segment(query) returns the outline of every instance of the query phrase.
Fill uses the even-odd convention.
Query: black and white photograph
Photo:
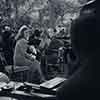
[[[100,100],[100,40],[100,0],[0,0],[0,100],[92,100],[90,99],[96,100]]]

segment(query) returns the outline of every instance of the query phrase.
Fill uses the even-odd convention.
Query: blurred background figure
[[[4,53],[6,61],[8,65],[12,65],[13,63],[13,55],[14,51],[13,53],[14,45],[14,36],[15,36],[10,26],[6,25],[3,27],[3,28],[2,32],[4,41],[3,45],[4,43]]]
[[[62,86],[59,90],[57,94],[58,98],[56,99],[61,100],[71,99],[70,100],[76,99],[78,100],[82,99],[86,100],[94,98],[100,98],[98,91],[100,88],[100,78],[99,80],[100,72],[100,44],[99,46],[100,40],[100,28],[96,26],[100,26],[100,19],[96,20],[96,0],[92,0],[91,2],[86,3],[83,7],[82,12],[80,12],[80,16],[75,20],[73,22],[71,28],[71,33],[72,49],[76,52],[78,57],[79,57],[79,61],[78,68],[69,78]],[[99,5],[100,7],[100,3],[99,1]],[[95,21],[97,20],[97,22]],[[96,23],[98,22],[98,24]]]

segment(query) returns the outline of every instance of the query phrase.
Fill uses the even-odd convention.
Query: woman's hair
[[[21,27],[18,32],[19,33],[15,36],[15,40],[18,40],[24,37],[24,32],[29,29],[28,28],[26,25],[25,25],[21,26]]]

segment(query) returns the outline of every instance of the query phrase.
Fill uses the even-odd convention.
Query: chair
[[[27,77],[29,69],[29,67],[27,66],[20,66],[8,65],[9,66],[5,66],[5,69],[8,75],[11,79],[11,80],[16,81],[21,81],[22,82],[27,81],[27,78],[29,77]]]

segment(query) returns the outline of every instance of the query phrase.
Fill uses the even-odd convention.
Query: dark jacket
[[[76,51],[79,56],[80,60],[79,69],[64,83],[58,91],[57,94],[57,99],[60,100],[90,100],[91,98],[96,100],[96,98],[100,98],[99,94],[100,88],[100,54],[100,28],[96,26],[100,26],[100,20],[97,20],[96,17],[95,10],[92,11],[94,12],[82,14],[79,18],[75,20],[72,26],[71,31],[72,46],[75,51]]]
[[[100,54],[96,53],[98,54],[96,54],[92,57],[83,61],[80,65],[80,68],[69,78],[70,79],[66,81],[61,87],[57,93],[57,100],[74,100],[72,99],[79,100],[83,100],[84,97],[84,100],[87,100],[88,97],[88,100],[91,100],[89,99],[94,97],[95,99],[99,97],[100,85],[100,66],[99,68],[100,64]]]

